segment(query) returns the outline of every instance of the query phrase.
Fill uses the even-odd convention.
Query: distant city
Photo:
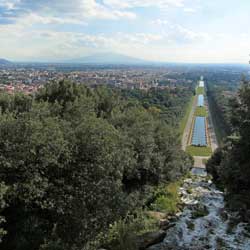
[[[234,65],[216,65],[176,64],[155,65],[131,64],[102,64],[60,63],[12,63],[4,59],[0,59],[0,90],[5,91],[9,93],[20,92],[27,94],[33,94],[43,87],[44,84],[56,81],[66,80],[80,84],[84,84],[89,86],[108,85],[124,89],[138,89],[147,91],[151,88],[157,88],[161,89],[168,88],[174,88],[180,84],[187,87],[195,83],[198,76],[203,75],[205,76],[213,74],[217,80],[226,73],[231,73],[230,81],[239,81],[242,75],[248,73],[246,66]],[[224,81],[223,76],[221,81]]]

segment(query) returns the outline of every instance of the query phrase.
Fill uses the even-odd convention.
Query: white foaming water
[[[186,179],[182,188],[180,188],[180,193],[185,207],[175,226],[169,229],[163,242],[157,245],[150,247],[149,250],[202,250],[206,249],[213,250],[250,250],[250,233],[246,223],[241,223],[234,226],[230,225],[230,221],[235,215],[224,210],[225,205],[223,193],[216,189],[212,182],[207,180],[205,176],[195,176],[191,179]]]

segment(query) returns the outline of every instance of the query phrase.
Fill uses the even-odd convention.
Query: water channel
[[[250,225],[246,223],[240,222],[239,215],[229,211],[225,208],[224,193],[218,190],[207,175],[205,168],[193,168],[191,177],[185,180],[183,185],[179,190],[182,202],[184,205],[183,211],[179,214],[174,224],[174,226],[167,230],[165,240],[161,243],[150,247],[148,250],[227,250],[250,250]],[[196,117],[193,132],[192,145],[205,146],[206,142],[205,117]],[[204,96],[198,98],[197,106],[204,106]],[[204,88],[204,82],[202,77],[199,86]],[[186,129],[191,129],[190,122]],[[210,138],[213,131],[214,130],[210,130]],[[193,115],[191,112],[189,121]]]

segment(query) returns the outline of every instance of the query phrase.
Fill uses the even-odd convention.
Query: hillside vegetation
[[[247,214],[246,209],[250,209],[250,169],[249,165],[250,159],[250,108],[250,83],[247,81],[243,81],[242,85],[238,93],[238,95],[235,99],[231,101],[229,107],[231,111],[230,121],[231,131],[231,136],[228,138],[223,147],[219,148],[214,154],[207,164],[207,169],[213,176],[216,183],[227,190],[229,205],[234,209],[241,210],[242,214]]]
[[[178,133],[180,127],[176,126],[184,116],[183,109],[192,96],[192,90],[174,89],[175,90],[123,91],[102,87],[91,89],[82,85],[62,81],[47,85],[34,97],[24,96],[20,94],[12,95],[0,93],[0,198],[1,220],[0,236],[1,240],[0,248],[7,250],[70,250],[87,249],[98,235],[107,233],[111,225],[122,230],[124,223],[129,227],[130,223],[127,219],[134,215],[136,210],[152,204],[160,209],[175,210],[176,202],[175,191],[165,190],[166,198],[152,199],[152,191],[156,188],[174,183],[192,167],[192,160],[185,152],[181,151]]]
[[[232,97],[235,92],[231,87],[225,84],[215,84],[211,82],[207,84],[207,97],[209,104],[210,109],[215,127],[216,136],[220,145],[222,145],[224,138],[231,134],[232,133],[230,121],[230,112],[231,114],[230,104]]]

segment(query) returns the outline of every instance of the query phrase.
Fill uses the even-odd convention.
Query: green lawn
[[[192,96],[192,97],[189,103],[188,104],[185,114],[185,115],[182,119],[180,123],[180,135],[182,136],[184,132],[185,128],[186,125],[189,117],[190,111],[191,113],[192,106],[194,102],[195,96]]]
[[[191,146],[187,146],[186,151],[188,153],[192,156],[211,156],[212,152],[212,151],[211,147],[207,147]]]
[[[207,112],[205,107],[197,107],[195,111],[195,116],[199,116],[206,117],[207,116]]]
[[[204,87],[197,87],[196,92],[197,95],[201,95],[200,94],[204,95],[205,94]]]
[[[208,159],[203,159],[202,162],[205,166],[206,165],[208,161]]]

